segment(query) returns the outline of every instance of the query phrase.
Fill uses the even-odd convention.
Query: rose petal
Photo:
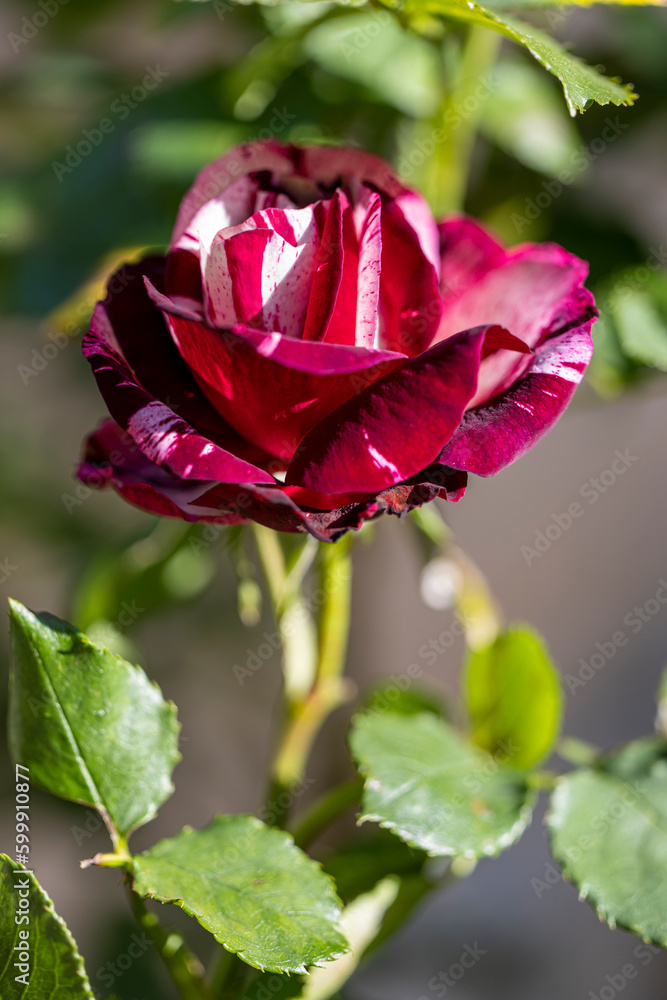
[[[166,292],[172,299],[188,308],[203,311],[203,290],[200,263],[198,253],[182,249],[177,249],[169,252],[166,263],[166,272],[164,282]]]
[[[435,269],[436,277],[440,276],[441,261],[440,246],[440,234],[428,204],[419,193],[405,188],[395,199],[395,203],[400,209],[404,217],[417,235],[422,251]]]
[[[273,209],[257,212],[242,224],[222,231],[216,236],[208,254],[202,254],[205,313],[211,324],[218,327],[228,327],[239,323],[251,325],[268,332],[277,331],[293,337],[301,337],[307,313],[314,271],[314,263],[319,235],[314,210],[310,208],[284,211]]]
[[[180,308],[188,315],[193,315],[191,308],[179,307],[163,296],[165,261],[163,257],[149,257],[137,264],[124,266],[111,278],[103,308],[106,318],[100,313],[99,321],[109,328],[106,336],[112,336],[117,349],[125,359],[135,378],[151,396],[162,400],[194,428],[218,445],[243,457],[252,464],[263,463],[267,458],[258,454],[257,448],[244,441],[222,418],[201,392],[187,365],[175,347],[160,310],[151,300],[146,285],[158,301],[168,302],[171,309]]]
[[[273,482],[273,477],[263,470],[229,452],[195,430],[169,406],[154,397],[137,380],[122,354],[104,305],[97,305],[90,329],[83,342],[84,356],[89,360],[101,393],[113,418],[128,432],[147,458],[181,478],[197,480],[212,479],[225,482]]]
[[[187,521],[210,521],[226,524],[237,524],[255,520],[277,530],[309,532],[322,541],[330,540],[330,534],[320,527],[321,517],[310,515],[298,507],[277,483],[269,488],[249,483],[225,484],[180,479],[149,460],[115,421],[107,420],[88,439],[83,460],[76,474],[82,481],[95,488],[113,486],[124,498],[150,513],[181,518]],[[330,518],[329,512],[324,522]]]
[[[535,348],[553,334],[592,315],[593,298],[582,285],[587,273],[587,263],[552,244],[528,244],[506,250],[472,220],[457,217],[444,224],[441,228],[444,249],[442,266],[444,310],[436,338],[438,342],[468,326],[495,322],[508,329],[530,347]],[[498,350],[481,365],[477,394],[469,406],[477,407],[506,390],[529,369],[530,357]]]
[[[313,268],[313,278],[302,340],[324,340],[331,331],[332,342],[354,344],[354,291],[351,295],[343,278],[346,254],[343,243],[343,212],[349,208],[349,202],[343,192],[337,190],[329,202],[320,202],[313,207],[318,219],[318,227],[322,235],[317,250]]]
[[[364,185],[360,185],[352,208],[358,245],[358,269],[355,336],[355,342],[358,346],[375,347],[378,328],[378,312],[380,288],[382,248],[381,219],[382,204],[380,196]]]
[[[466,413],[459,428],[439,455],[439,461],[453,467],[485,476],[493,475],[520,457],[543,436],[563,413],[583,375],[592,353],[591,318],[580,326],[552,338],[539,349],[525,374],[499,397]]]
[[[171,239],[171,247],[182,246],[186,249],[193,249],[190,243],[182,240],[198,212],[206,205],[210,218],[199,218],[189,238],[202,236],[211,240],[220,229],[240,223],[250,216],[255,209],[255,201],[259,187],[257,181],[248,175],[263,171],[272,171],[288,174],[293,172],[293,165],[288,149],[275,142],[255,142],[236,146],[222,157],[203,168],[198,174],[193,185],[186,194],[181,203]]]
[[[287,470],[286,483],[326,493],[382,490],[407,480],[434,461],[459,424],[468,403],[476,389],[478,369],[487,328],[478,328],[449,339],[415,358],[408,360],[332,413],[306,436]]]
[[[277,333],[269,334],[247,328],[237,328],[233,331],[219,331],[174,315],[167,315],[168,323],[180,352],[189,365],[202,390],[220,413],[247,438],[280,459],[288,460],[307,431],[343,402],[403,361],[404,355],[314,341],[300,341]]]
[[[463,268],[460,259],[456,270],[458,290],[454,292],[451,285],[443,289],[444,309],[435,342],[439,342],[462,330],[485,324],[499,324],[533,348],[555,328],[554,323],[561,325],[559,315],[570,299],[579,300],[582,286],[588,271],[587,263],[553,244],[529,244],[504,251],[502,257],[486,243],[482,259],[475,267],[467,257],[468,271]],[[444,254],[443,259],[443,280],[453,273]],[[468,248],[463,255],[469,252],[471,226],[463,227]],[[450,245],[449,255],[455,254],[455,247]]]
[[[461,215],[452,215],[438,225],[441,253],[441,290],[444,301],[456,296],[479,280],[487,272],[504,261],[507,251],[490,233],[471,218]]]

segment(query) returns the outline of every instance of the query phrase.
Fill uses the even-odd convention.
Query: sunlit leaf
[[[560,863],[566,876],[574,882],[580,893],[612,927],[619,926],[667,948],[667,744],[662,740],[645,739],[634,742],[603,759],[598,767],[578,770],[560,779],[552,797],[548,823],[554,856]]]
[[[75,942],[63,920],[55,912],[52,901],[31,873],[2,853],[0,859],[0,997],[4,1000],[92,1000],[94,995]]]
[[[505,766],[467,742],[452,726],[430,714],[407,716],[384,712],[374,712],[356,717],[350,737],[353,754],[365,779],[362,821],[374,821],[391,830],[407,843],[434,855],[462,855],[468,858],[496,855],[516,841],[530,820],[533,799],[526,776],[518,770]]]
[[[499,636],[491,646],[470,653],[465,670],[466,699],[472,726],[472,735],[478,746],[519,768],[531,768],[549,753],[558,734],[562,707],[559,676],[540,637],[526,626],[513,626]]]
[[[252,816],[218,816],[206,829],[196,830],[187,827],[174,838],[162,841],[134,859],[135,889],[139,894],[179,905],[202,924],[226,948],[254,967],[275,972],[303,972],[307,967],[335,959],[347,951],[347,942],[339,929],[340,905],[331,880],[316,863],[295,846],[287,833],[269,828]]]
[[[561,81],[571,115],[585,110],[591,103],[625,105],[631,105],[636,97],[632,89],[604,76],[581,60],[567,52],[561,45],[543,31],[516,18],[479,5],[475,0],[406,0],[402,8],[409,17],[412,12],[438,14],[447,18],[487,27],[497,31],[528,49],[535,58]]]
[[[85,635],[67,623],[49,614],[35,615],[17,602],[11,602],[11,628],[13,668],[10,680],[9,733],[11,751],[15,761],[29,768],[31,780],[56,795],[95,807],[105,819],[113,835],[124,836],[153,817],[159,807],[174,791],[170,776],[178,760],[178,724],[174,705],[164,700],[161,693],[141,669],[94,645]]]

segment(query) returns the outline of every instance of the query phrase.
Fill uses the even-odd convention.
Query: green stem
[[[318,656],[314,682],[307,694],[287,705],[285,720],[272,767],[270,795],[271,806],[278,823],[284,822],[289,810],[290,790],[302,780],[314,741],[325,719],[346,700],[346,688],[342,677],[349,634],[352,572],[350,553],[350,536],[333,545],[322,544],[320,555],[320,585],[314,599],[320,606]],[[286,802],[284,807],[279,806],[281,801]]]
[[[180,935],[166,930],[162,927],[158,919],[147,907],[144,900],[128,885],[130,904],[139,924],[156,947],[167,969],[183,1000],[213,1000],[204,979],[204,969],[194,954],[190,952]]]
[[[293,833],[295,844],[303,849],[307,849],[314,839],[336,819],[351,806],[360,801],[364,782],[358,778],[336,787],[324,795],[299,817],[293,828]]]
[[[467,37],[462,50],[454,85],[447,95],[437,117],[434,131],[445,134],[439,141],[432,159],[432,164],[424,180],[425,193],[436,216],[450,212],[463,210],[467,190],[471,159],[477,130],[489,89],[486,77],[494,62],[502,40],[497,33],[484,27],[472,26],[467,29]]]
[[[285,594],[287,574],[284,558],[277,533],[261,525],[253,523],[252,529],[261,565],[263,570],[272,604],[275,613],[281,609]]]

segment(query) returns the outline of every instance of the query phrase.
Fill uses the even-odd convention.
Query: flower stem
[[[253,524],[253,534],[259,557],[275,614],[281,607],[284,599],[287,575],[284,556],[278,538],[277,533],[259,524]]]
[[[190,952],[182,938],[179,934],[168,931],[162,927],[157,917],[147,907],[143,899],[128,885],[130,904],[137,921],[157,949],[179,993],[182,1000],[211,1000],[212,996],[209,991],[204,979],[204,969],[194,954]]]
[[[303,778],[308,757],[320,727],[329,714],[346,700],[346,688],[342,678],[350,624],[351,565],[349,536],[334,544],[316,544],[309,539],[288,573],[278,536],[268,529],[254,524],[253,528],[260,562],[266,578],[281,641],[284,679],[284,720],[271,770],[269,793],[270,812],[276,825],[284,825],[291,805],[291,791]],[[319,632],[313,674],[304,678],[303,653],[310,640],[310,611],[319,608]],[[316,552],[319,556],[320,578],[318,587],[306,602],[302,594],[302,582]],[[301,614],[288,616],[297,607]]]
[[[317,596],[321,607],[319,624],[318,653],[315,678],[308,694],[287,706],[286,720],[273,762],[271,789],[271,801],[281,823],[286,817],[290,805],[281,810],[280,802],[289,800],[289,790],[302,780],[314,741],[325,719],[346,700],[346,687],[342,678],[349,634],[351,593],[351,559],[349,553],[349,536],[334,545],[322,545],[320,556],[320,586]]]

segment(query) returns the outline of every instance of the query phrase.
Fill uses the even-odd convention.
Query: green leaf
[[[268,827],[252,816],[218,816],[207,828],[197,831],[187,827],[176,837],[162,842],[134,859],[135,889],[139,894],[179,905],[202,924],[226,948],[254,967],[274,972],[302,972],[310,965],[318,965],[343,955],[349,946],[338,928],[340,916],[339,903],[331,880],[316,863],[295,846],[287,833]]]
[[[573,117],[578,110],[582,112],[594,102],[599,104],[632,105],[636,97],[631,88],[605,77],[576,57],[569,54],[562,46],[543,31],[516,18],[482,6],[473,0],[406,0],[403,7],[407,15],[433,14],[472,24],[485,26],[501,33],[526,48],[541,64],[561,81],[570,113]]]
[[[358,716],[354,721],[351,736],[352,751],[366,780],[361,821],[374,821],[396,833],[402,840],[433,855],[462,855],[468,858],[496,855],[517,840],[529,821],[534,800],[525,774],[502,764],[470,744],[451,726],[431,714],[405,716],[377,712]]]
[[[5,855],[0,853],[0,997],[4,1000],[87,1000],[94,997],[82,960],[75,943],[65,923],[55,912],[52,901],[31,873]],[[28,963],[22,963],[20,947],[27,945]],[[23,922],[24,913],[28,918]]]
[[[513,626],[499,636],[491,646],[469,654],[465,672],[466,701],[472,725],[472,737],[478,746],[518,768],[531,768],[548,754],[559,733],[562,707],[562,700],[559,676],[539,635],[526,626]]]
[[[610,5],[637,6],[659,6],[664,5],[664,0],[492,0],[490,6],[495,10],[524,10],[551,9],[556,8],[560,11],[566,11],[573,7],[589,7],[599,3]]]
[[[174,705],[164,700],[157,686],[150,682],[142,670],[96,646],[73,626],[49,614],[36,615],[15,601],[10,609],[13,668],[10,680],[9,733],[11,751],[15,761],[30,768],[30,780],[59,796],[95,807],[105,819],[114,839],[123,838],[134,828],[148,821],[172,792],[171,772],[180,758],[177,747],[179,729]]]
[[[587,898],[600,917],[612,927],[619,926],[667,948],[667,744],[664,740],[646,739],[633,742],[603,759],[597,768],[578,770],[560,779],[553,794],[547,822],[554,856],[561,864],[565,875],[575,883],[582,898]]]

